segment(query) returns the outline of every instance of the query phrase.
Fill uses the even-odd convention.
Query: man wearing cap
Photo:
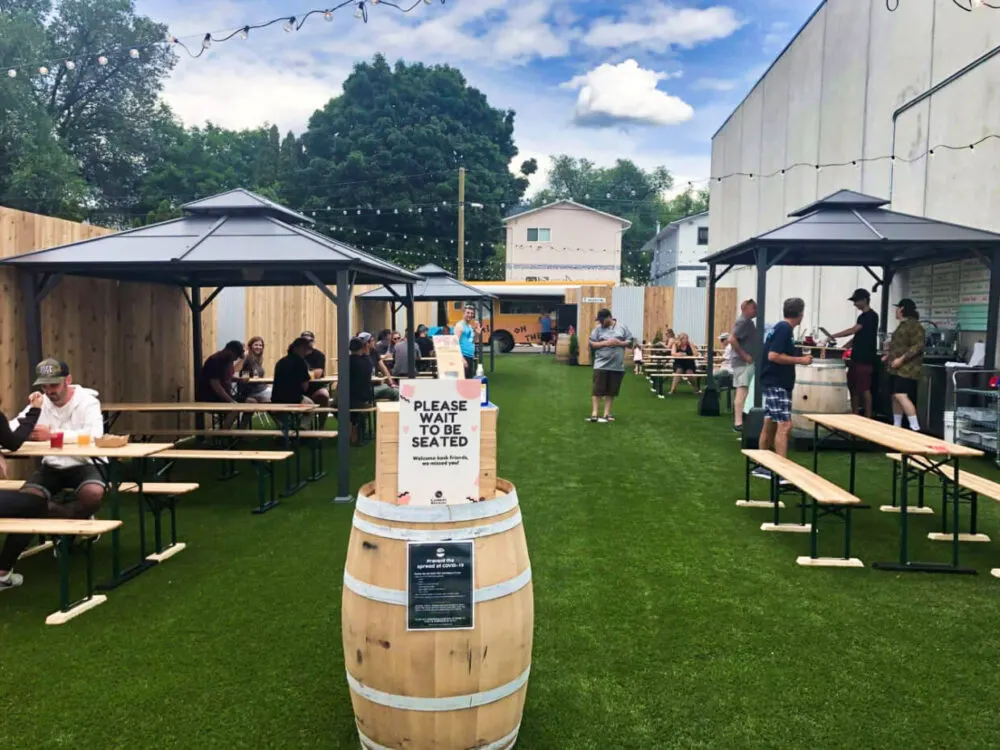
[[[878,315],[870,308],[870,294],[865,288],[859,288],[848,298],[860,312],[854,326],[830,335],[835,339],[847,336],[853,336],[853,340],[849,345],[851,349],[850,360],[848,364],[847,379],[853,413],[857,414],[863,408],[865,417],[872,418],[873,406],[871,390],[874,368],[878,355],[877,349]]]
[[[31,433],[30,440],[48,442],[53,433],[63,433],[64,446],[76,444],[79,435],[89,435],[92,440],[105,434],[102,413],[97,391],[73,384],[68,365],[55,359],[46,359],[37,366],[34,386],[39,387],[45,395],[35,429]],[[83,519],[93,516],[100,508],[105,492],[105,482],[92,460],[106,463],[106,459],[83,459],[64,456],[50,456],[42,459],[41,466],[26,482],[21,491],[43,497],[48,501],[49,515],[53,517]],[[65,504],[54,503],[55,496],[64,489],[73,490],[73,500]],[[18,415],[18,420],[27,416],[28,408]],[[12,422],[10,427],[15,428],[17,422]]]
[[[923,364],[923,353],[926,343],[926,333],[919,321],[919,314],[915,303],[912,299],[903,298],[896,305],[896,316],[900,323],[892,334],[887,354],[882,358],[889,368],[894,426],[901,427],[904,415],[907,419],[909,428],[914,431],[919,431],[920,427],[915,405],[918,397],[918,386]]]
[[[305,359],[312,379],[317,379],[325,376],[326,355],[314,345],[315,337],[313,332],[307,330],[300,333],[300,338],[307,340],[310,344],[311,350]],[[331,399],[329,389],[321,384],[311,383],[308,388],[306,394],[313,402],[322,407],[329,406]]]
[[[611,311],[607,309],[601,309],[597,316],[598,325],[591,334],[589,342],[593,355],[593,365],[594,369],[592,395],[592,415],[587,421],[604,423],[616,421],[612,411],[613,402],[619,393],[624,374],[624,350],[634,344],[633,335],[626,327],[615,324]],[[603,416],[598,416],[602,398],[604,403]]]
[[[376,342],[371,333],[363,331],[358,333],[357,338],[365,344],[366,352],[372,363],[372,374],[385,379],[384,383],[376,385],[374,390],[376,400],[387,400],[394,401],[398,400],[398,391],[394,386],[394,381],[390,372],[382,357],[376,349]]]

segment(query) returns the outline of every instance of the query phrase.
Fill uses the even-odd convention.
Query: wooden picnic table
[[[16,452],[3,452],[4,456],[11,458],[28,458],[65,457],[90,459],[104,481],[110,496],[112,520],[121,521],[121,491],[122,475],[119,462],[129,459],[132,470],[132,481],[142,488],[145,460],[173,447],[171,443],[129,443],[121,447],[100,447],[93,444],[86,446],[67,444],[60,448],[52,448],[49,442],[25,442]],[[99,590],[111,590],[156,565],[156,561],[146,560],[145,524],[140,522],[140,561],[126,570],[121,570],[120,526],[112,530],[112,575],[108,582],[98,585]]]
[[[242,403],[236,402],[167,402],[155,403],[102,403],[102,411],[109,413],[175,413],[180,412],[203,413],[226,412],[260,412],[273,414],[306,413],[313,409],[315,405],[309,404]]]
[[[873,443],[901,455],[902,475],[900,490],[900,524],[899,561],[876,563],[872,567],[883,570],[964,573],[975,573],[975,569],[959,567],[959,535],[954,535],[951,563],[917,562],[909,560],[908,543],[908,518],[909,514],[907,486],[910,480],[907,468],[909,456],[924,457],[928,472],[947,478],[945,472],[958,476],[960,458],[984,456],[980,450],[924,435],[912,430],[887,424],[853,414],[808,414],[804,417],[814,423],[813,459],[813,471],[818,473],[818,450],[821,443],[819,428],[824,427],[828,434],[823,439],[836,435],[847,437],[850,449],[850,493],[855,492],[856,456],[859,443]],[[957,531],[959,521],[959,484],[952,481],[954,526]]]

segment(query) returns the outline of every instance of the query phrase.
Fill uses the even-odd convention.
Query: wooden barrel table
[[[839,359],[815,360],[812,365],[796,365],[796,381],[792,396],[792,435],[799,438],[812,438],[814,434],[814,423],[802,416],[810,413],[837,414],[850,413],[850,403],[845,362]]]
[[[372,483],[359,492],[346,561],[342,606],[342,634],[347,675],[361,746],[368,749],[403,748],[410,750],[505,750],[515,745],[523,710],[530,668],[533,632],[533,595],[530,564],[515,487],[498,477],[495,498],[465,505],[408,506],[379,501]],[[407,550],[409,542],[440,543],[474,540],[474,628],[461,630],[407,630]]]
[[[555,359],[559,362],[569,362],[569,344],[570,336],[564,333],[557,336],[555,351]]]

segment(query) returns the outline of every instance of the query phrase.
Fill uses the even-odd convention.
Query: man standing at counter
[[[859,288],[848,298],[860,312],[855,325],[849,328],[831,335],[835,339],[847,336],[853,336],[850,359],[847,372],[847,382],[851,401],[852,413],[857,414],[863,408],[865,417],[872,418],[873,406],[871,389],[875,364],[878,356],[877,347],[878,315],[870,308],[870,293],[865,289]]]

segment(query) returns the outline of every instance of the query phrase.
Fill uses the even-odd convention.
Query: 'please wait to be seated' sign
[[[478,380],[442,380],[420,379],[402,381],[400,385],[398,476],[398,504],[421,505],[461,504],[479,501],[481,407],[480,384]]]

